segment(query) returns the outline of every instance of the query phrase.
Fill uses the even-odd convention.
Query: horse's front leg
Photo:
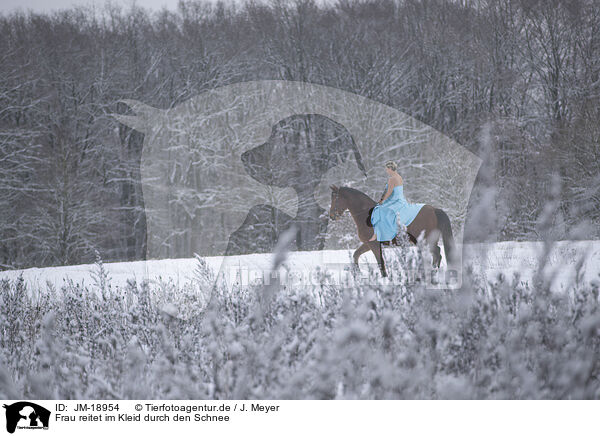
[[[381,271],[383,277],[387,277],[387,273],[385,268],[382,250],[381,243],[378,241],[369,241],[367,244],[375,256]]]
[[[353,255],[354,265],[358,266],[360,256],[370,249],[370,248],[367,243],[363,243],[358,249],[356,249]]]

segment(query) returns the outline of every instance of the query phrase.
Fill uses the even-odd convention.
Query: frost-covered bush
[[[112,289],[107,277],[89,290],[69,282],[59,290],[29,293],[22,280],[0,282],[0,396],[5,398],[56,399],[135,399],[139,398],[202,399],[285,399],[508,398],[599,398],[600,311],[598,305],[598,286],[574,283],[569,291],[558,295],[550,292],[550,283],[540,279],[526,286],[517,278],[498,277],[495,283],[485,284],[466,272],[462,291],[429,291],[417,282],[387,288],[376,282],[343,288],[324,282],[310,291],[276,288],[270,301],[265,302],[262,287],[217,292],[202,315],[183,321],[152,302],[151,292],[174,293],[177,289],[156,289],[157,285],[130,283],[126,289]]]

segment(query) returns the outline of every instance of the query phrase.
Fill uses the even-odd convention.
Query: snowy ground
[[[504,243],[466,246],[464,261],[480,277],[464,274],[465,292],[423,292],[421,286],[382,287],[377,277],[377,285],[339,287],[324,285],[294,289],[267,286],[251,289],[206,287],[199,281],[221,270],[270,271],[272,255],[259,255],[107,264],[101,269],[100,264],[3,272],[0,279],[17,279],[21,275],[31,291],[29,296],[17,282],[0,281],[0,394],[6,398],[191,399],[600,399],[600,304],[597,291],[600,260],[600,242],[560,242],[550,251],[545,264],[549,276],[557,272],[551,287],[564,294],[544,293],[545,287],[530,282],[540,259],[543,243]],[[283,266],[292,272],[311,273],[323,268],[348,266],[350,250],[290,254]],[[391,264],[419,265],[416,247],[385,250],[391,276],[399,271]],[[483,278],[496,283],[501,272],[510,285],[486,286]],[[375,261],[371,254],[361,259],[364,273]],[[100,272],[113,283],[110,287],[94,278]],[[513,286],[513,272],[519,272],[523,283]],[[146,277],[159,282],[148,286],[138,285]],[[61,291],[45,293],[46,282]],[[200,290],[212,289],[208,302]],[[573,280],[579,263],[580,281]],[[63,286],[66,280],[83,286]],[[136,280],[138,286],[130,286],[127,280]]]
[[[519,272],[521,284],[530,283],[537,269],[540,255],[543,251],[544,242],[500,242],[489,244],[470,244],[465,246],[463,270],[471,265],[475,274],[486,281],[496,281],[500,272],[511,282],[515,272]],[[552,283],[552,289],[558,291],[575,282],[577,267],[581,266],[579,277],[582,282],[600,281],[600,241],[558,241],[554,245],[544,270],[547,277],[556,274]],[[112,287],[117,288],[126,286],[129,279],[139,282],[145,279],[171,281],[177,285],[183,285],[192,281],[197,263],[195,259],[167,259],[104,264]],[[94,273],[97,265],[82,265],[6,271],[0,272],[0,278],[13,280],[22,274],[28,289],[46,289],[49,284],[59,289],[68,279],[84,287],[94,283]],[[315,252],[290,252],[285,265],[286,271],[300,274],[304,280],[310,280],[314,272],[324,267],[330,271],[343,271],[349,264],[353,249]],[[265,272],[270,270],[273,256],[267,253],[227,257],[224,263],[222,257],[204,257],[205,261],[216,276],[219,269],[228,275],[241,273],[243,283],[251,282]],[[376,266],[374,256],[369,252],[361,257],[361,268],[363,272]],[[393,256],[391,247],[384,249],[386,258]]]
[[[489,281],[496,281],[499,274],[503,274],[508,281],[512,280],[514,273],[519,273],[520,277],[519,281],[523,284],[531,284],[531,280],[538,267],[544,248],[544,242],[509,242],[489,244],[471,244],[467,245],[463,255],[468,260],[465,264],[473,266],[474,272]],[[549,256],[545,260],[544,277],[552,282],[551,289],[555,291],[566,290],[579,280],[579,284],[595,282],[600,285],[600,241],[557,241],[552,246]]]

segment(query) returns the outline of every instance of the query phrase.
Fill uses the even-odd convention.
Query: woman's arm
[[[390,178],[388,181],[388,188],[387,190],[380,201],[379,200],[379,204],[382,204],[391,194],[395,186],[395,182]]]

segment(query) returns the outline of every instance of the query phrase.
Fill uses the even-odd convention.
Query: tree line
[[[16,12],[0,15],[0,269],[91,262],[98,252],[107,262],[145,258],[146,228],[139,168],[144,135],[117,122],[111,115],[130,111],[120,99],[134,99],[165,110],[207,90],[242,81],[271,79],[305,81],[349,91],[396,108],[432,126],[485,159],[479,176],[496,188],[492,203],[497,220],[485,238],[496,240],[540,239],[539,221],[547,199],[559,179],[559,212],[555,218],[558,238],[600,237],[600,7],[596,1],[538,0],[343,0],[323,5],[310,0],[276,1],[265,3],[250,1],[240,4],[180,2],[176,11],[150,11],[137,6],[125,8],[107,3],[103,8],[79,7],[50,13]],[[480,140],[483,126],[487,126],[489,143]],[[486,193],[475,188],[473,202]]]

